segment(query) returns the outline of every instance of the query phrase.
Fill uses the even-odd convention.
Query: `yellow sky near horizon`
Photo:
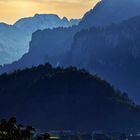
[[[52,13],[57,14],[61,17],[63,17],[65,16],[69,18],[81,18],[84,14],[87,11],[94,7],[94,5],[100,0],[0,0],[0,22],[5,22],[11,24],[15,22],[17,20],[23,17],[33,16],[34,14],[39,13],[39,14],[46,13]]]

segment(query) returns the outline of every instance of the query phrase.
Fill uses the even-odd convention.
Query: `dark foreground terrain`
[[[128,97],[126,93],[122,93],[118,90],[105,81],[99,78],[95,75],[91,75],[84,70],[77,70],[76,68],[70,67],[66,69],[60,68],[52,68],[52,66],[48,64],[42,65],[30,69],[20,70],[14,72],[10,74],[4,74],[0,76],[0,118],[6,118],[10,116],[15,116],[25,124],[31,124],[38,128],[43,128],[47,130],[60,130],[64,129],[77,130],[113,130],[126,131],[132,128],[139,128],[140,121],[139,120],[140,115],[140,111],[139,107],[134,104]]]

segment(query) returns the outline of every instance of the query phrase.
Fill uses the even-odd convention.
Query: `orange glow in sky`
[[[81,18],[85,12],[94,7],[95,5],[99,0],[0,0],[0,22],[13,23],[20,18],[25,17],[32,16],[37,13],[41,14],[42,13],[52,13],[57,14],[61,17],[65,16],[69,18]]]

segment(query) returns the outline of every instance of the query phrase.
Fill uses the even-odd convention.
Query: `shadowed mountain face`
[[[44,31],[39,30],[32,35],[32,41],[30,42],[30,46],[29,53],[25,54],[20,60],[11,64],[2,66],[0,69],[0,73],[6,72],[10,72],[16,69],[20,69],[33,66],[33,65],[35,66],[49,61],[55,64],[56,64],[56,61],[59,61],[60,56],[63,56],[70,48],[73,41],[73,37],[77,30],[78,30],[76,26],[75,26],[71,28],[58,28],[51,30],[52,29],[48,29],[42,30]]]
[[[28,38],[24,32],[11,25],[8,25],[4,23],[0,23],[0,65],[7,63],[13,62],[14,61],[18,59],[16,58],[20,59],[23,54],[23,53],[27,52],[28,45],[27,43],[29,39]]]
[[[128,98],[127,94],[123,94],[119,91],[115,90],[112,86],[103,80],[102,80],[96,76],[93,76],[83,70],[78,70],[72,67],[65,69],[57,68],[53,68],[48,64],[42,65],[21,71],[15,71],[14,73],[1,75],[0,78],[0,108],[1,112],[0,114],[0,118],[6,118],[10,116],[15,116],[24,123],[32,124],[38,128],[43,128],[47,130],[69,129],[74,130],[84,130],[88,131],[97,130],[112,130],[126,131],[132,128],[137,128],[139,125],[140,109]]]
[[[92,72],[97,72],[100,76],[109,81],[121,89],[122,89],[128,92],[135,101],[139,102],[140,101],[140,97],[139,93],[140,89],[140,49],[140,16],[131,19],[120,24],[116,25],[112,25],[105,28],[92,28],[88,30],[85,30],[81,31],[75,35],[73,44],[71,48],[72,48],[68,56],[67,56],[63,65],[74,65],[76,66],[85,68]],[[69,61],[66,61],[67,60],[69,59]]]
[[[29,48],[29,41],[31,40],[31,36],[33,32],[37,31],[39,29],[51,28],[62,27],[68,27],[79,24],[79,20],[75,20],[73,19],[69,21],[67,18],[60,19],[57,15],[49,14],[43,14],[41,15],[37,14],[33,17],[25,18],[21,19],[18,21],[13,25],[9,25],[2,23],[0,23],[0,65],[11,63],[21,58],[23,54],[27,53]]]
[[[140,1],[138,0],[100,0],[102,1],[98,3],[95,8],[94,7],[91,11],[87,12],[80,23],[80,26],[88,28],[94,26],[104,26],[108,25],[112,23],[119,23],[131,17],[140,15]]]

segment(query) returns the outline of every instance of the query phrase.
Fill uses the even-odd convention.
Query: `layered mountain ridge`
[[[44,61],[50,54],[51,57],[53,52],[55,54],[52,56],[57,56],[65,52],[63,50],[67,51],[69,50],[71,45],[72,45],[74,36],[77,32],[83,29],[89,28],[93,26],[104,26],[109,24],[116,23],[120,22],[124,20],[140,14],[140,5],[138,0],[132,0],[134,1],[128,0],[121,1],[119,0],[103,0],[97,4],[93,9],[85,14],[77,27],[66,28],[60,29],[60,28],[52,30],[47,30],[47,29],[41,32],[41,31],[34,33],[30,44],[30,48],[29,53],[21,58],[17,63],[13,63],[11,67],[13,68],[16,67],[20,68],[21,67],[17,65],[22,61],[24,63],[23,65],[29,61],[25,59],[29,56],[30,61],[37,61],[36,65],[37,63],[38,65],[38,60],[36,60],[41,58],[36,57],[37,56],[36,52],[40,52],[42,57],[41,60],[39,61],[44,62]],[[38,38],[36,44],[31,42],[35,42],[36,38]],[[8,69],[6,65],[6,70],[3,71],[8,71]],[[43,34],[46,37],[41,38]],[[37,15],[35,15],[35,17],[40,17]],[[112,6],[114,7],[116,8],[112,8]],[[31,56],[36,56],[34,57],[34,58]],[[118,11],[116,10],[119,9]],[[99,17],[101,16],[102,18]],[[51,35],[51,40],[50,38]]]
[[[58,15],[52,14],[36,14],[32,17],[23,18],[17,21],[14,25],[14,26],[23,31],[28,33],[31,37],[31,31],[32,33],[34,32],[38,30],[38,29],[42,30],[47,28],[54,29],[52,28],[63,27],[70,27],[74,25],[78,25],[78,24],[80,20],[78,19],[71,19],[69,20],[65,17],[64,17],[61,19]]]
[[[36,65],[44,63],[48,61],[55,66],[61,65],[63,66],[76,65],[80,67],[84,67],[91,72],[95,72],[99,74],[111,82],[118,87],[129,93],[135,100],[135,101],[139,102],[139,64],[139,19],[140,17],[138,16],[127,21],[123,22],[123,20],[127,19],[140,14],[140,5],[138,0],[126,0],[122,1],[118,0],[102,0],[90,11],[83,17],[81,21],[77,26],[66,28],[47,29],[33,33],[32,39],[30,45],[29,53],[25,54],[20,60],[16,62],[11,65],[6,65],[1,68],[1,72],[9,72],[19,68],[31,67],[32,65]],[[114,26],[113,23],[119,24]],[[97,27],[91,27],[95,25]],[[85,32],[80,30],[85,30]],[[103,69],[105,69],[103,73]],[[85,29],[89,28],[88,30]]]
[[[84,30],[79,32],[75,35],[74,41],[71,48],[72,48],[68,55],[67,54],[66,59],[62,59],[64,63],[61,65],[72,65],[84,68],[90,71],[91,72],[98,73],[100,76],[121,89],[128,92],[131,97],[136,101],[139,102],[140,96],[139,97],[140,78],[139,80],[140,74],[140,27],[139,29],[140,21],[140,16],[138,16],[128,20],[123,22],[124,23],[109,26],[105,28],[96,28],[94,27],[88,30]]]
[[[79,20],[75,19],[67,20],[69,19],[65,18],[62,19],[56,15],[50,14],[37,14],[33,17],[30,17],[21,19],[17,21],[14,25],[9,25],[4,23],[0,23],[0,65],[12,63],[12,62],[17,60],[21,58],[23,54],[27,53],[29,48],[29,41],[31,40],[31,36],[33,32],[37,31],[39,29],[44,30],[42,29],[49,28],[64,27],[68,27],[79,24]]]

